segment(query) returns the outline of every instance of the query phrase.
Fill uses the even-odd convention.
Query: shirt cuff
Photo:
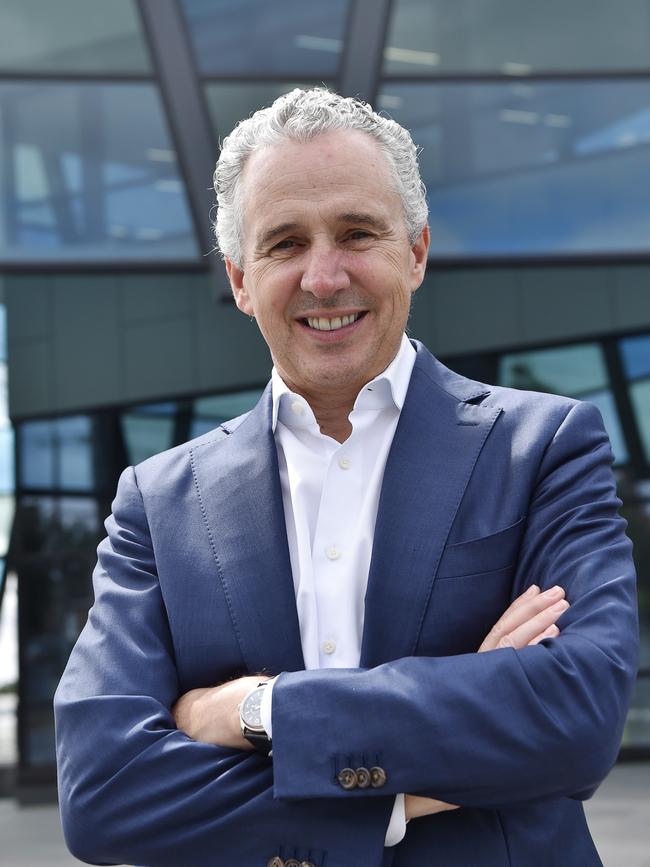
[[[261,722],[268,737],[272,739],[272,692],[276,677],[267,681],[267,685],[263,690],[261,706],[260,707]]]
[[[384,845],[387,847],[395,846],[404,838],[406,831],[405,802],[404,794],[399,794],[395,796],[395,801],[387,830]]]

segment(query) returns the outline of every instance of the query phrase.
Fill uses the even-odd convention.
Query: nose
[[[344,267],[344,254],[333,245],[326,243],[312,246],[305,258],[304,270],[301,279],[301,289],[319,298],[328,298],[343,289],[349,288],[350,284],[349,277]]]

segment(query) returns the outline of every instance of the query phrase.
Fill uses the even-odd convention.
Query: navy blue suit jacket
[[[61,810],[66,838],[76,856],[92,863],[135,863],[152,867],[264,866],[273,855],[310,860],[319,867],[440,864],[448,867],[599,865],[580,802],[591,794],[615,761],[637,664],[637,621],[633,563],[613,482],[610,445],[595,407],[567,399],[486,386],[453,374],[417,343],[417,361],[384,474],[368,585],[360,669],[304,671],[270,410],[270,387],[252,412],[192,442],[157,456],[123,473],[94,576],[95,602],[59,687],[55,701]],[[196,742],[177,730],[169,709],[182,692],[261,671],[279,674],[273,697],[274,759]],[[572,606],[560,619],[561,636],[523,650],[474,651],[511,601],[534,582],[543,588],[561,583]],[[420,793],[461,805],[461,809],[411,821],[404,841],[389,851],[382,845],[395,793]],[[336,781],[338,769],[376,764],[387,770],[384,788],[346,791]]]

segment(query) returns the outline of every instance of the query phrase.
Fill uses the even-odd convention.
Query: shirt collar
[[[404,333],[398,352],[386,369],[363,387],[356,398],[354,409],[382,409],[392,404],[400,413],[404,403],[417,353]],[[297,423],[306,422],[313,414],[306,400],[290,390],[274,367],[271,374],[272,388],[272,429],[275,434],[281,404],[283,408],[283,416],[295,419]],[[285,416],[285,406],[287,410],[292,406],[296,406],[291,415]],[[302,407],[302,411],[297,407]]]

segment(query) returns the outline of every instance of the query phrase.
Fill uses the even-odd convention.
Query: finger
[[[501,639],[529,621],[534,617],[563,599],[565,591],[561,586],[555,586],[542,593],[532,594],[526,598],[526,593],[513,602],[489,632],[481,646],[479,652],[498,648]],[[555,621],[551,620],[546,623],[546,627]]]
[[[560,633],[559,628],[554,624],[545,630],[530,641],[528,642],[528,646],[532,646],[539,643],[543,640],[547,638],[552,638],[557,637]]]
[[[569,603],[565,600],[561,600],[538,614],[501,638],[497,645],[499,648],[508,647],[520,649],[528,645],[530,641],[550,627],[569,607]]]

